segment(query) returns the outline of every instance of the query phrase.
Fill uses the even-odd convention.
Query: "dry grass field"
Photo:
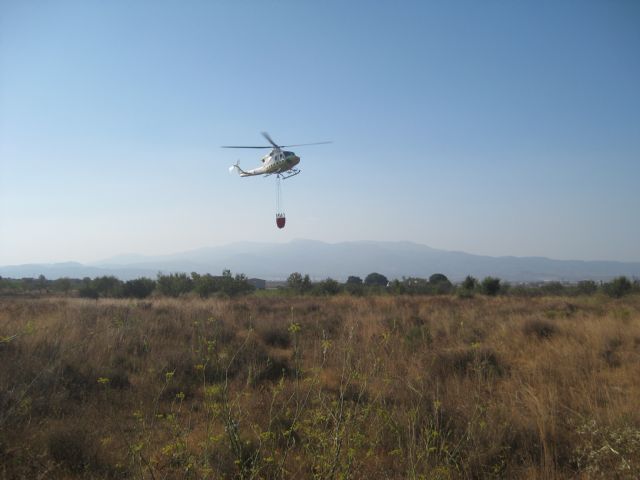
[[[519,298],[511,297],[399,296],[339,297],[247,297],[232,300],[156,299],[147,301],[47,298],[0,300],[0,478],[138,478],[142,479],[225,478],[373,479],[544,478],[640,478],[640,296],[612,299],[604,296]]]

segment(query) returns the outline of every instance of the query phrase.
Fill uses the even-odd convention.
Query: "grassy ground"
[[[391,297],[274,298],[251,296],[235,300],[154,300],[0,299],[0,478],[437,478],[640,478],[640,296],[613,300],[602,296],[522,298]]]

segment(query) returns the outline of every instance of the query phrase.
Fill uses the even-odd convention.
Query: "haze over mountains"
[[[350,275],[365,276],[375,270],[391,279],[411,276],[426,277],[436,272],[445,274],[453,281],[460,280],[469,274],[479,278],[491,275],[512,282],[525,282],[558,280],[575,281],[587,279],[604,280],[621,275],[640,278],[640,262],[556,260],[540,257],[492,257],[437,249],[410,242],[389,242],[365,241],[334,243],[306,240],[295,240],[288,243],[239,242],[217,247],[208,247],[170,255],[150,256],[127,254],[86,265],[75,262],[48,264],[31,264],[0,267],[0,276],[15,278],[45,276],[50,279],[65,277],[77,278],[114,275],[124,280],[145,276],[154,278],[158,272],[193,272],[219,274],[225,269],[268,280],[284,280],[293,272],[307,273],[314,279],[333,278],[343,280]]]

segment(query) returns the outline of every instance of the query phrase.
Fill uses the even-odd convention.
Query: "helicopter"
[[[330,141],[317,142],[313,143],[289,145],[277,145],[267,132],[261,132],[263,136],[270,144],[270,146],[222,146],[222,148],[247,149],[271,149],[270,153],[261,158],[262,165],[253,169],[245,171],[239,167],[239,160],[233,165],[229,167],[229,172],[237,171],[241,177],[256,176],[262,175],[267,176],[275,174],[279,179],[285,180],[299,174],[301,171],[295,167],[300,163],[300,157],[293,152],[282,150],[285,148],[312,145],[328,144]]]

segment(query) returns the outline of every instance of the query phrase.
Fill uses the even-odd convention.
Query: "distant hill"
[[[605,280],[621,275],[640,278],[640,262],[557,260],[541,257],[494,257],[434,249],[425,245],[408,242],[386,242],[368,241],[329,243],[307,240],[295,240],[288,243],[241,242],[217,247],[208,247],[180,253],[158,256],[122,255],[88,265],[73,262],[42,265],[32,264],[0,267],[0,275],[13,278],[45,276],[50,279],[66,276],[76,278],[114,275],[122,279],[129,279],[141,276],[155,277],[158,272],[191,272],[219,274],[224,269],[270,280],[286,279],[289,274],[296,271],[309,274],[314,280],[329,277],[342,280],[351,275],[365,276],[375,271],[394,279],[409,276],[427,277],[436,272],[443,273],[453,280],[460,280],[469,274],[479,278],[491,275],[509,281],[574,281],[586,279]]]

